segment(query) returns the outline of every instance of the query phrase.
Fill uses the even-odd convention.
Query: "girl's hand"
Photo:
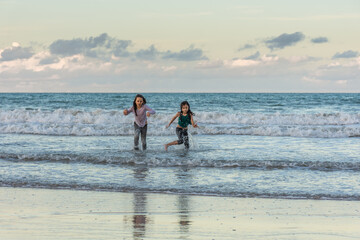
[[[198,128],[198,126],[196,122],[193,126],[194,128]]]
[[[128,111],[125,109],[123,112],[124,115],[128,115]]]
[[[169,124],[165,127],[167,128],[171,125]]]
[[[150,117],[151,114],[148,112],[146,113],[147,117]]]

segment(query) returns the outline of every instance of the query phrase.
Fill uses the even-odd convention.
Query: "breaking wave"
[[[337,113],[286,114],[282,113],[217,113],[201,112],[196,115],[195,119],[198,123],[200,127],[190,131],[194,134],[217,135],[241,135],[274,136],[311,137],[330,138],[353,137],[360,137],[360,114],[348,113],[341,112]],[[131,116],[123,116],[122,111],[114,110],[107,110],[99,109],[92,111],[87,111],[72,109],[59,109],[51,111],[28,109],[0,110],[0,133],[32,134],[74,136],[109,136],[132,135],[133,131],[132,123],[134,118]],[[148,134],[155,135],[173,135],[173,130],[164,128],[174,114],[158,113],[148,119],[149,125]]]
[[[68,163],[74,164],[78,163],[95,164],[109,164],[121,166],[121,165],[159,167],[193,167],[220,168],[258,169],[261,170],[286,169],[299,169],[315,171],[360,171],[360,163],[356,162],[313,161],[291,160],[248,160],[238,159],[220,160],[189,158],[184,158],[180,160],[172,157],[156,156],[143,156],[135,154],[131,151],[124,151],[122,155],[117,154],[113,155],[77,154],[67,154],[45,153],[38,154],[34,153],[30,154],[0,154],[0,159],[15,162],[45,162]]]

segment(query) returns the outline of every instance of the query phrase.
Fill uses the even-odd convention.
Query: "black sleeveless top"
[[[185,116],[181,115],[183,114],[181,112],[180,115],[178,119],[178,125],[183,128],[185,128],[190,124],[191,124],[190,114],[189,113]]]

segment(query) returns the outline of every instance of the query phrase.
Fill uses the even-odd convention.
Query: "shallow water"
[[[360,116],[359,112],[360,94],[145,94],[149,105],[158,113],[148,118],[148,151],[133,151],[133,115],[123,117],[122,110],[131,106],[134,94],[0,94],[1,104],[0,112],[0,186],[78,189],[86,189],[99,191],[151,192],[182,193],[200,195],[281,198],[360,200],[360,140]],[[185,151],[183,146],[171,146],[167,153],[162,145],[176,139],[174,123],[168,130],[165,126],[178,109],[178,104],[185,99],[189,101],[200,129],[190,128],[190,151]]]

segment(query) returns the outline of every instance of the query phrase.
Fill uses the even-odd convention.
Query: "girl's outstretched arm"
[[[191,123],[194,128],[198,127],[198,126],[195,122],[194,124],[193,117],[190,113]]]
[[[170,122],[166,127],[167,129],[178,116],[179,118],[180,113],[179,111],[171,120]]]
[[[150,118],[150,114],[154,114],[157,112],[148,106],[146,105],[145,104],[145,108],[147,112],[146,114],[148,118],[149,116]]]
[[[132,107],[128,109],[125,109],[123,112],[124,115],[128,115],[129,113],[133,112],[133,107]]]
[[[146,105],[145,105],[146,110],[151,114],[155,114],[157,112],[148,106]]]

